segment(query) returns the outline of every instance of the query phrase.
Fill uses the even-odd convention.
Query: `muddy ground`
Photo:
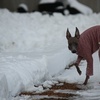
[[[57,90],[71,90],[75,91],[73,90],[77,91],[82,90],[76,85],[78,84],[64,83],[58,83],[60,84],[56,84],[52,86],[53,87],[48,90],[44,92],[40,93],[28,92],[24,92],[19,95],[24,95],[33,96],[33,99],[35,95],[36,96],[42,96],[42,98],[36,99],[36,98],[31,100],[70,100],[67,98],[70,98],[78,95],[72,93],[68,93],[54,92]]]

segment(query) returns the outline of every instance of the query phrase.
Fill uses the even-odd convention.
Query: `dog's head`
[[[67,29],[66,36],[66,37],[68,41],[68,46],[69,50],[73,53],[77,53],[78,41],[80,37],[80,34],[78,28],[76,26],[76,30],[75,35],[76,36],[72,37],[69,31],[69,29]]]

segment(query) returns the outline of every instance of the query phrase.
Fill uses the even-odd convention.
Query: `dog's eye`
[[[71,44],[73,43],[69,43],[69,46],[73,45]]]

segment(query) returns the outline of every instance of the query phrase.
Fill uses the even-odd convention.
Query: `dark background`
[[[18,6],[20,3],[24,3],[27,4],[28,7],[30,12],[37,9],[37,5],[39,1],[40,0],[0,0],[0,8],[7,8],[11,11],[16,11]],[[93,9],[93,11],[98,13],[99,11],[100,13],[100,0],[77,0],[80,2],[88,6]]]

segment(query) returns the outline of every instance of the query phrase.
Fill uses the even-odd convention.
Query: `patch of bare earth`
[[[61,85],[56,84],[51,87],[53,88],[51,88],[47,91],[40,93],[24,92],[19,95],[26,95],[35,96],[39,95],[40,96],[44,96],[44,98],[39,99],[41,100],[68,100],[69,97],[72,97],[77,95],[72,93],[68,93],[54,92],[57,90],[68,90],[66,89],[71,90],[76,90],[77,91],[81,89],[77,87],[77,84],[64,83]],[[46,95],[48,98],[45,98]],[[33,98],[32,100],[34,100]],[[36,99],[35,98],[35,100],[36,100]]]

